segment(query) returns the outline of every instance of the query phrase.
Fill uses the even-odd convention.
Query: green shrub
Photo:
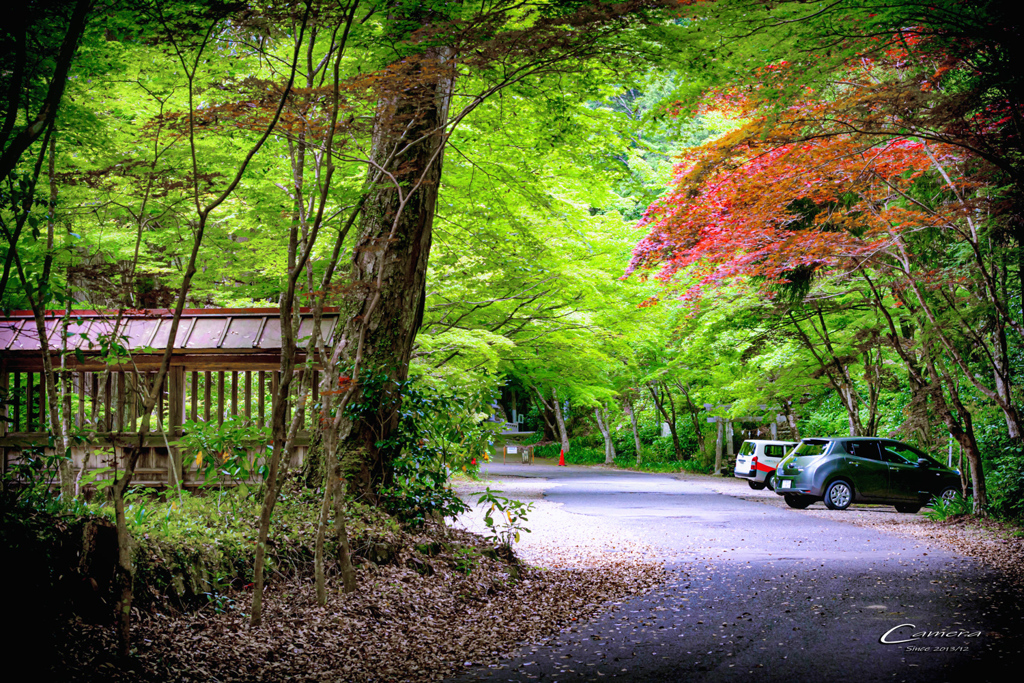
[[[569,438],[570,449],[600,449],[603,454],[604,444],[604,439],[598,430],[590,433],[571,437]]]
[[[393,462],[394,471],[392,484],[380,490],[381,502],[385,509],[413,527],[419,527],[433,514],[439,514],[443,517],[454,517],[469,509],[449,485],[451,471],[446,464],[420,449],[402,455]]]
[[[994,467],[989,470],[987,479],[990,512],[995,516],[1009,521],[1024,522],[1024,454],[1020,446],[1013,445],[1005,448],[1002,455],[995,459]]]
[[[378,449],[394,454],[390,482],[379,491],[384,509],[411,526],[420,526],[434,514],[451,518],[468,509],[448,484],[453,471],[461,471],[475,477],[481,461],[489,459],[497,433],[501,430],[502,424],[487,421],[487,407],[492,399],[490,393],[482,392],[465,396],[443,394],[429,387],[417,384],[415,379],[399,383],[390,382],[384,375],[367,371],[360,383],[362,393],[359,401],[350,405],[350,415],[357,420],[375,420],[382,403],[400,398],[399,423],[386,440],[377,442]]]
[[[679,471],[710,472],[712,464],[704,453],[699,452],[696,439],[690,427],[689,433],[680,431],[680,439],[683,452],[693,454],[690,459],[681,461],[676,459],[671,437],[656,436],[649,444],[642,443],[643,450],[640,469],[646,471],[673,472]],[[566,463],[583,465],[603,464],[605,460],[603,437],[598,433],[596,437],[592,434],[570,438],[570,450],[565,456]],[[613,440],[616,448],[615,467],[636,468],[636,454],[632,431],[623,429],[613,435]],[[535,457],[558,459],[561,448],[560,444],[556,442],[535,447]]]
[[[247,423],[243,416],[225,418],[224,423],[186,421],[183,425],[184,435],[179,442],[187,459],[193,459],[198,470],[204,472],[204,483],[209,484],[223,480],[244,481],[256,475],[265,478],[269,470],[264,458],[259,452],[260,448],[271,442],[271,430],[270,426],[261,427]]]
[[[561,448],[559,443],[555,442],[544,445],[534,447],[534,456],[542,458],[558,458]]]
[[[497,546],[502,547],[511,554],[512,545],[520,541],[521,533],[531,531],[522,524],[527,521],[527,516],[533,508],[533,502],[527,504],[515,499],[500,496],[501,490],[492,490],[487,486],[485,493],[478,498],[478,505],[489,505],[485,513],[484,521],[488,529],[487,540]],[[494,511],[498,511],[497,522],[494,516]]]
[[[631,427],[612,432],[612,439],[616,450],[617,456],[632,458],[635,463],[636,455],[636,446]]]
[[[968,515],[972,513],[973,507],[973,497],[965,497],[958,491],[948,503],[938,498],[933,499],[930,505],[930,509],[924,510],[923,514],[930,519],[934,521],[940,521],[962,515]]]
[[[999,417],[993,416],[991,420],[976,423],[976,433],[983,457],[983,466],[986,480],[988,499],[988,512],[997,518],[1012,522],[1024,522],[1024,446],[1015,442],[1007,436],[1005,422]]]
[[[525,445],[532,445],[537,443],[541,441],[544,436],[543,431],[538,430],[524,438],[521,443]]]
[[[676,460],[673,443],[671,437],[659,437],[650,444],[650,448],[646,450],[644,460],[651,462],[667,462]]]
[[[603,464],[605,461],[605,454],[603,448],[599,448],[577,446],[570,449],[569,453],[565,454],[566,464]]]

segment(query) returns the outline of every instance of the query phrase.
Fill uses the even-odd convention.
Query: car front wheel
[[[770,491],[775,491],[775,477],[774,473],[767,473],[764,484]]]
[[[784,499],[788,506],[794,509],[805,509],[813,503],[814,499],[808,496],[804,496],[796,494],[785,494]]]
[[[844,510],[848,508],[852,502],[853,498],[853,490],[851,485],[847,482],[843,480],[838,480],[831,483],[825,491],[824,500],[826,507],[833,510]]]

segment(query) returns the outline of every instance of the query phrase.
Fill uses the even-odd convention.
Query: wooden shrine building
[[[138,485],[159,487],[181,481],[187,487],[202,483],[194,463],[183,462],[178,445],[186,421],[224,424],[225,419],[260,427],[270,424],[273,397],[280,377],[281,331],[277,308],[247,309],[190,309],[183,312],[174,343],[171,364],[163,383],[135,478]],[[64,343],[64,312],[52,311],[46,316],[46,335],[54,368],[61,367],[61,353],[65,350],[61,376],[71,398],[64,405],[75,431],[87,440],[72,449],[75,468],[117,467],[122,447],[137,442],[142,399],[153,382],[168,341],[172,315],[170,310],[141,310],[118,316],[117,312],[72,311]],[[28,448],[46,448],[49,438],[49,413],[38,328],[30,312],[16,312],[0,321],[0,459],[4,471]],[[109,365],[101,359],[101,347],[115,342],[129,352],[125,363]],[[308,442],[308,423],[312,418],[306,413],[307,427],[300,434],[291,465],[300,465]],[[323,313],[321,334],[329,339],[339,318],[336,310]],[[300,344],[312,331],[312,313],[303,312],[298,337]],[[315,403],[318,377],[312,383]]]

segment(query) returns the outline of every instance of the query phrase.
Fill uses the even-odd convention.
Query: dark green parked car
[[[961,488],[960,473],[943,465],[916,448],[890,439],[862,437],[806,438],[777,466],[774,492],[783,496],[790,507],[802,510],[817,500],[823,500],[829,509],[845,510],[852,503],[893,504],[899,512],[914,513],[936,497],[949,501]]]

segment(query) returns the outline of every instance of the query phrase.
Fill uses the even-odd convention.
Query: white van
[[[773,483],[777,466],[784,456],[796,446],[797,442],[768,440],[744,440],[737,455],[734,473],[736,477],[747,479],[750,487],[756,490],[767,488],[774,491]]]

